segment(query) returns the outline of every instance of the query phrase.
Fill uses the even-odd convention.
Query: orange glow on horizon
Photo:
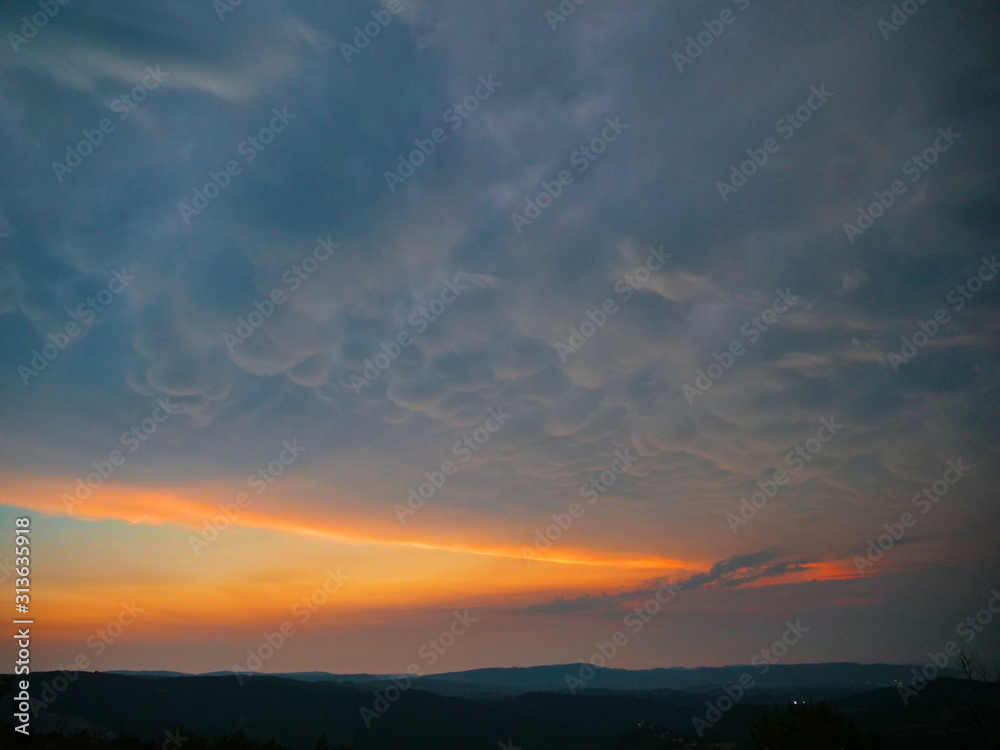
[[[467,519],[463,525],[430,530],[393,524],[392,515],[373,520],[334,516],[343,510],[331,504],[329,515],[282,505],[276,492],[268,496],[266,510],[250,504],[229,522],[224,540],[199,553],[189,544],[233,497],[232,490],[216,486],[142,487],[119,484],[103,486],[87,499],[69,508],[63,498],[72,484],[66,480],[21,478],[9,481],[0,494],[0,503],[78,522],[105,524],[90,540],[80,563],[51,577],[33,610],[46,625],[45,639],[73,644],[112,622],[126,602],[147,610],[129,630],[129,637],[148,644],[222,642],[231,637],[245,638],[303,612],[302,603],[323,586],[327,570],[343,571],[350,580],[316,611],[306,627],[321,632],[384,626],[456,606],[488,610],[498,617],[524,617],[520,610],[562,598],[617,596],[647,590],[655,579],[676,582],[710,569],[714,561],[647,556],[629,557],[614,550],[569,548],[564,543],[544,552],[513,545],[492,539]],[[847,577],[855,573],[847,560],[809,564],[803,570],[747,583],[749,588]],[[100,539],[121,534],[113,522],[137,525],[133,550],[104,552]],[[504,528],[490,528],[496,536],[504,536]],[[258,554],[264,544],[269,554]]]
[[[88,521],[114,520],[149,525],[174,524],[199,531],[220,514],[220,503],[191,499],[185,495],[205,495],[204,488],[156,489],[118,485],[98,488],[90,499],[67,503],[69,483],[53,479],[10,482],[0,495],[1,503],[51,515],[60,515]],[[227,525],[314,538],[355,545],[398,545],[416,549],[522,560],[526,559],[526,548],[491,544],[462,544],[441,540],[417,540],[389,527],[377,527],[379,532],[346,529],[344,524],[357,523],[357,519],[306,518],[292,514],[280,516],[263,513],[251,505],[240,509],[237,517],[228,520]],[[532,549],[529,553],[534,562],[564,565],[603,567],[627,570],[654,570],[687,573],[703,569],[704,561],[657,557],[632,559],[591,552],[564,549],[554,554]],[[233,503],[223,490],[212,490],[209,494],[223,496],[226,503]]]

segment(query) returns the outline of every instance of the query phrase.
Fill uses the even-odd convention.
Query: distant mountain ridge
[[[724,684],[736,684],[745,673],[753,675],[755,686],[751,690],[769,691],[801,688],[808,689],[837,688],[839,695],[891,686],[911,679],[913,666],[878,664],[841,663],[774,665],[742,665],[688,668],[680,667],[633,670],[614,668],[594,668],[594,676],[586,682],[585,690],[621,691],[625,692],[671,690],[693,693],[711,693],[721,690]],[[531,692],[563,692],[571,688],[566,676],[579,677],[582,663],[525,667],[497,667],[436,674],[413,678],[413,687],[442,695],[520,694]],[[360,674],[337,674],[316,671],[312,672],[276,673],[267,676],[310,682],[332,682],[371,686],[390,682],[400,675]],[[176,672],[113,671],[109,673],[143,677],[174,677],[195,676]],[[234,672],[213,672],[202,676],[227,676]],[[953,671],[942,676],[960,677],[960,673]]]

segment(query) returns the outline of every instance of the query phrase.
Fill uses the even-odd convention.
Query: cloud
[[[69,6],[17,55],[4,51],[5,97],[0,136],[8,144],[1,183],[0,337],[5,467],[75,477],[127,428],[153,392],[172,394],[186,411],[176,438],[132,464],[135,481],[160,481],[166,465],[199,463],[206,474],[243,471],[246,454],[286,426],[311,436],[316,458],[301,468],[315,486],[371,486],[372,517],[395,523],[391,508],[422,475],[453,456],[451,447],[500,403],[519,406],[519,415],[467,464],[416,523],[465,523],[515,547],[507,518],[533,531],[579,498],[579,488],[626,447],[642,458],[564,541],[567,556],[637,549],[635,559],[654,559],[665,544],[688,559],[726,559],[686,582],[691,587],[738,587],[803,571],[804,560],[829,560],[873,533],[951,458],[961,455],[978,468],[961,489],[964,521],[940,521],[940,560],[990,555],[987,541],[963,548],[963,522],[983,536],[998,525],[993,508],[998,430],[998,286],[987,286],[898,374],[885,358],[995,251],[997,158],[989,151],[997,109],[991,47],[971,31],[972,5],[941,13],[934,33],[963,47],[963,58],[944,63],[921,42],[879,39],[872,18],[816,3],[782,10],[756,6],[690,70],[675,76],[669,53],[704,20],[699,8],[671,4],[580,12],[554,35],[541,12],[507,0],[487,5],[411,3],[358,58],[347,64],[338,47],[369,12],[330,4],[243,4],[220,23],[210,5],[139,2],[113,9]],[[784,456],[833,414],[849,427],[793,480],[736,542],[722,519],[755,482],[784,466]],[[858,244],[846,241],[842,226],[948,123],[963,137]],[[715,187],[741,156],[775,134],[775,123],[825,80],[836,94],[739,193],[723,204]],[[136,281],[27,387],[18,372],[115,268],[135,267]],[[156,63],[172,74],[60,184],[50,165],[113,111],[110,104]],[[244,171],[188,226],[176,207],[233,158]],[[575,181],[519,236],[509,218],[565,168]],[[440,126],[449,138],[393,193],[384,175]],[[276,288],[288,297],[243,343],[228,348],[224,338]],[[747,351],[692,405],[682,391],[736,342]],[[249,162],[238,150],[283,105],[298,118]],[[453,130],[442,117],[492,72],[503,85]],[[765,312],[778,289],[788,289],[802,301],[751,342],[742,328]],[[582,172],[571,160],[617,115],[630,127]],[[661,244],[672,258],[627,298],[615,286]],[[284,275],[304,261],[321,235],[341,247],[294,290]],[[619,307],[572,355],[558,350],[608,299]],[[368,386],[355,388],[372,364],[404,331],[413,339]],[[440,296],[455,280],[470,287],[448,304]],[[743,556],[745,545],[787,557]],[[875,42],[857,31],[865,17]]]
[[[629,611],[636,601],[646,598],[656,593],[669,583],[678,587],[683,592],[718,586],[729,588],[737,588],[759,580],[773,578],[779,579],[790,574],[810,570],[810,563],[804,560],[772,562],[778,553],[771,551],[763,551],[734,557],[714,564],[708,571],[692,575],[675,582],[659,580],[645,582],[642,588],[614,594],[583,595],[571,598],[560,596],[550,601],[522,608],[518,611],[530,614],[563,614],[579,612],[606,613],[616,613]]]

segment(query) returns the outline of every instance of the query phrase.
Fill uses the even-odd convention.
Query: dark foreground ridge
[[[347,747],[369,750],[404,748],[444,750],[525,750],[711,747],[752,748],[750,726],[770,732],[849,732],[851,747],[918,750],[988,747],[962,714],[963,707],[986,706],[976,715],[994,722],[986,728],[996,732],[1000,690],[998,685],[946,678],[937,680],[904,704],[897,687],[867,688],[857,682],[909,669],[879,665],[801,665],[731,702],[719,687],[704,684],[704,670],[599,670],[588,689],[572,694],[564,688],[536,689],[580,665],[484,670],[421,678],[402,691],[395,682],[368,675],[338,676],[312,672],[297,677],[253,675],[179,676],[161,673],[77,673],[73,681],[55,681],[61,673],[35,673],[31,682],[39,699],[46,684],[64,688],[47,704],[36,703],[32,726],[36,748],[155,748],[177,750],[267,747],[269,742],[294,750]],[[679,690],[661,684],[678,681],[680,672],[697,687]],[[780,715],[760,718],[773,704],[788,706]],[[880,734],[879,745],[868,740],[869,729]],[[4,725],[4,749],[13,731]],[[723,669],[739,675],[741,666]],[[63,735],[42,739],[38,734]],[[9,705],[9,688],[2,699]]]

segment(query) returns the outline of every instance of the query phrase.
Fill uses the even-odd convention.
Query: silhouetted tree
[[[123,736],[110,739],[83,731],[75,735],[67,736],[56,734],[32,734],[30,744],[31,750],[162,750],[165,744],[170,749],[170,740],[156,742]],[[213,740],[195,735],[183,734],[184,740],[181,744],[181,750],[287,750],[284,746],[277,744],[272,740],[265,743],[253,741],[241,732],[230,735],[218,737]],[[22,737],[15,733],[12,726],[0,721],[0,748],[5,749],[30,746],[25,743],[13,744]]]
[[[978,654],[962,652],[957,658],[959,667],[967,679],[971,690],[971,696],[966,700],[959,700],[954,706],[953,723],[958,727],[949,727],[949,733],[955,740],[961,735],[972,734],[981,740],[984,750],[1000,750],[1000,700],[996,686],[1000,685],[1000,671],[988,668]]]

